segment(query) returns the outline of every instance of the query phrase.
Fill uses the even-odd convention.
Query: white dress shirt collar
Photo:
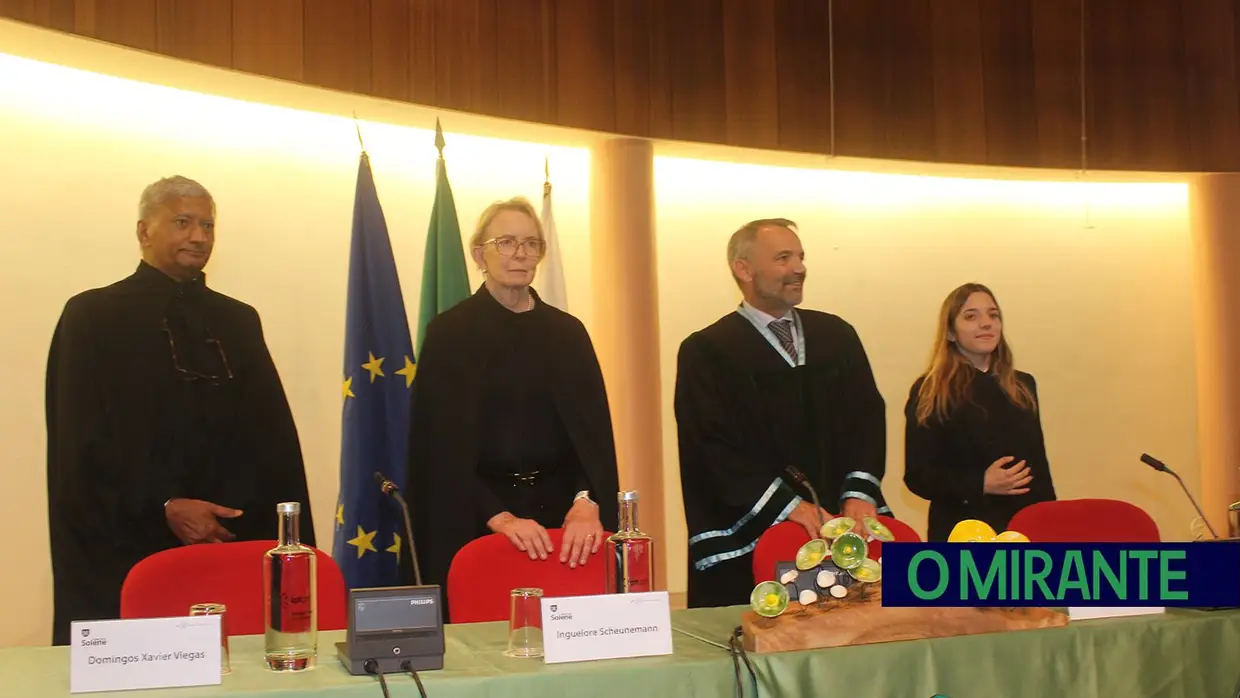
[[[746,300],[742,300],[742,305],[761,320],[763,324],[769,326],[769,323],[778,320],[793,320],[793,314],[791,309],[787,311],[781,316],[777,318],[755,307]]]

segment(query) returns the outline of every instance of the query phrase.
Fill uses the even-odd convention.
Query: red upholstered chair
[[[1022,533],[1033,542],[1042,543],[1064,542],[1131,543],[1160,542],[1160,534],[1155,522],[1143,509],[1127,502],[1112,499],[1086,498],[1035,503],[1022,509],[1014,515],[1008,525],[1008,529]]]
[[[121,617],[127,619],[185,616],[194,603],[221,603],[226,605],[228,635],[254,635],[264,633],[263,554],[278,544],[274,540],[191,545],[165,550],[147,557],[133,567],[126,578],[121,591]],[[316,549],[318,626],[319,630],[338,630],[347,627],[347,594],[343,577],[334,560],[324,551]]]
[[[606,564],[601,545],[598,553],[591,556],[587,564],[571,568],[559,561],[563,531],[557,528],[547,530],[555,551],[545,560],[531,560],[527,554],[516,549],[506,536],[496,533],[475,539],[458,551],[451,562],[446,587],[450,620],[452,624],[508,620],[510,613],[510,591],[515,588],[530,587],[543,589],[544,597],[558,597],[600,594],[606,592]],[[603,532],[604,538],[612,534]]]
[[[752,566],[755,585],[762,582],[775,579],[776,564],[785,561],[792,561],[800,547],[810,540],[809,535],[801,525],[788,521],[784,521],[769,528],[762,534],[754,551]],[[877,518],[889,528],[896,542],[922,542],[919,534],[906,523],[880,514]],[[882,542],[877,540],[868,542],[867,556],[872,559],[878,559],[882,553]]]

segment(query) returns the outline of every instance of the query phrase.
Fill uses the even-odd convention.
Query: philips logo
[[[414,606],[418,606],[433,605],[435,600],[431,598],[417,598],[410,600],[410,604]]]

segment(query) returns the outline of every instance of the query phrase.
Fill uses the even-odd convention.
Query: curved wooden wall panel
[[[347,91],[485,114],[640,136],[856,156],[1003,165],[1079,168],[1084,160],[1090,169],[1223,171],[1240,170],[1240,112],[1237,81],[1239,0],[674,0],[0,0],[0,16],[172,56]]]

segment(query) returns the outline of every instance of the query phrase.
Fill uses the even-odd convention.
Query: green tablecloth
[[[1061,628],[752,656],[763,696],[805,697],[836,694],[874,698],[928,698],[938,692],[954,698],[1234,698],[1240,690],[1240,612],[1169,611],[1165,615],[1084,621]],[[738,620],[741,608],[674,611],[674,656],[558,665],[504,657],[505,623],[448,626],[445,669],[422,674],[429,698],[580,696],[725,698],[734,695],[732,662],[727,652],[711,643],[723,644]],[[321,664],[314,671],[293,675],[274,675],[262,669],[262,637],[239,637],[231,640],[233,671],[220,686],[140,692],[142,698],[303,698],[380,697],[375,678],[349,676],[334,659],[334,643],[343,639],[343,632],[320,633]],[[14,648],[0,651],[0,696],[30,698],[68,696],[68,648]],[[416,686],[408,675],[388,675],[391,696],[417,696]]]

